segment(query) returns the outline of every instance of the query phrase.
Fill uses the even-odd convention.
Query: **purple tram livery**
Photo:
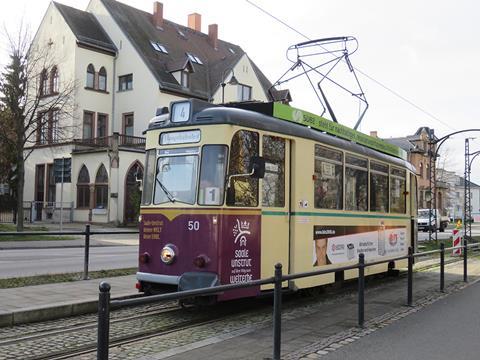
[[[414,168],[406,160],[406,154],[397,147],[318,116],[280,103],[238,103],[220,106],[193,99],[174,102],[150,121],[147,131],[145,167],[140,215],[139,269],[137,273],[137,289],[148,294],[193,289],[244,282],[272,276],[275,263],[282,263],[285,274],[314,270],[320,267],[340,267],[357,261],[359,252],[365,253],[366,261],[393,258],[405,253],[415,240],[412,236],[416,210],[416,181]],[[358,276],[351,270],[288,282],[283,285],[293,290],[325,284]],[[228,291],[214,297],[217,301],[254,296],[272,289],[271,285]],[[406,265],[401,260],[368,268],[367,275]]]

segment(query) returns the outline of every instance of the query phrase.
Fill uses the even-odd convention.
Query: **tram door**
[[[261,278],[269,277],[273,275],[274,267],[275,263],[280,263],[284,266],[282,270],[284,274],[289,272],[289,238],[290,230],[289,226],[290,196],[290,141],[281,137],[267,135],[262,135],[262,156],[265,160],[265,175],[262,180],[261,191],[262,218],[261,225]],[[263,289],[271,288],[273,286],[267,286]]]

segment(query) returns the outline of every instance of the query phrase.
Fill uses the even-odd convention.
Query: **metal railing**
[[[92,231],[89,224],[85,224],[85,231],[53,231],[45,232],[39,231],[31,232],[0,232],[0,236],[37,236],[35,235],[44,236],[65,236],[63,235],[72,236],[84,236],[84,263],[83,280],[88,280],[89,268],[90,239],[90,236],[95,235],[137,234],[139,234],[139,230],[130,230],[108,231]]]
[[[143,137],[132,136],[123,134],[114,133],[114,135],[108,136],[91,138],[79,139],[74,139],[73,142],[76,145],[88,147],[107,147],[111,148],[115,146],[134,148],[143,149],[145,148],[146,139]]]
[[[413,306],[413,264],[415,258],[440,253],[440,291],[444,292],[445,251],[449,250],[458,249],[458,247],[452,247],[446,248],[442,242],[440,249],[425,252],[413,253],[412,247],[408,247],[408,254],[404,256],[366,263],[364,254],[360,252],[357,264],[330,269],[284,275],[282,273],[282,263],[275,264],[274,276],[269,278],[256,280],[244,283],[224,285],[198,289],[124,300],[110,300],[110,285],[105,282],[100,283],[99,288],[98,317],[97,360],[108,360],[109,346],[110,310],[135,305],[141,305],[170,300],[179,300],[199,296],[215,294],[238,289],[269,284],[274,284],[273,325],[273,360],[279,360],[281,355],[281,321],[282,283],[286,281],[332,273],[339,271],[358,269],[358,326],[363,328],[365,320],[365,268],[376,265],[408,259],[407,290],[407,306]],[[463,244],[463,281],[468,282],[467,266],[468,248],[477,247],[480,243],[467,244],[466,239]]]

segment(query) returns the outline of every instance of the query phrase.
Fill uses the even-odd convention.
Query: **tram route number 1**
[[[199,221],[193,221],[191,220],[187,222],[187,227],[189,231],[199,231],[200,225]]]

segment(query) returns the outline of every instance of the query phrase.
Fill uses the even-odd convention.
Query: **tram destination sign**
[[[309,112],[297,109],[293,107],[280,103],[273,103],[273,112],[272,116],[281,119],[301,124],[339,137],[394,156],[402,159],[407,160],[407,153],[402,149],[381,139],[370,136],[350,128]]]

